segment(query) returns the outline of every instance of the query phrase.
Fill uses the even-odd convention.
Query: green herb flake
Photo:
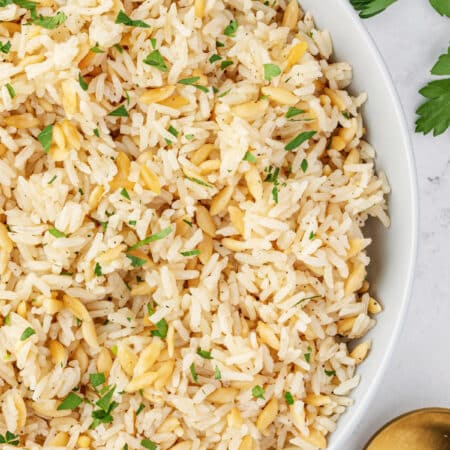
[[[90,50],[92,52],[97,54],[101,53],[105,53],[105,51],[100,48],[98,43],[96,43],[95,46],[91,47]]]
[[[186,175],[184,175],[184,178],[188,179],[190,181],[200,185],[203,186],[207,187],[212,188],[213,186],[207,183],[200,179],[198,179],[194,177],[190,177]]]
[[[154,325],[158,328],[155,330],[151,330],[151,335],[155,337],[160,337],[161,339],[165,339],[167,335],[168,329],[168,325],[167,320],[163,319],[158,322]]]
[[[162,72],[166,72],[168,71],[168,67],[165,62],[159,50],[153,50],[152,52],[148,54],[146,58],[143,61],[144,63],[153,67],[154,67]]]
[[[124,105],[122,105],[117,108],[109,113],[108,112],[108,116],[115,117],[129,117],[129,114]]]
[[[254,398],[257,398],[264,399],[265,390],[259,385],[257,385],[252,388],[252,394]]]
[[[244,156],[243,159],[244,161],[253,162],[251,163],[256,163],[257,159],[250,151],[247,151]]]
[[[4,43],[0,42],[0,52],[4,54],[8,54],[11,48],[11,43],[12,42],[8,41]]]
[[[291,151],[295,149],[308,140],[316,134],[316,131],[307,131],[299,134],[283,148],[287,151]]]
[[[231,90],[231,88],[227,90],[218,95],[218,98],[221,98],[226,96]]]
[[[135,226],[137,222],[136,220],[131,220],[127,222],[129,223],[128,224],[132,226]]]
[[[179,133],[180,132],[171,125],[170,127],[169,125],[168,132],[171,134],[175,137],[178,137]]]
[[[100,129],[96,128],[93,130],[93,134],[97,137],[100,137],[99,130]]]
[[[284,397],[288,405],[293,405],[294,403],[294,399],[292,395],[288,390],[286,393],[285,391]]]
[[[305,159],[303,159],[301,163],[301,171],[302,169],[303,173],[307,173],[306,172],[308,168],[308,161]]]
[[[79,396],[76,394],[72,392],[70,392],[65,399],[61,402],[57,408],[58,411],[67,410],[72,410],[76,408],[82,403],[83,399]]]
[[[222,58],[221,56],[217,54],[213,54],[209,59],[209,62],[212,64],[223,59]]]
[[[48,125],[41,131],[37,137],[38,140],[44,149],[45,153],[47,153],[48,154],[50,149],[52,138],[53,129],[53,125]]]
[[[166,228],[157,233],[151,235],[140,241],[134,245],[129,248],[130,250],[134,250],[153,242],[160,240],[168,236],[172,231],[172,227],[170,226]]]
[[[90,382],[93,387],[96,388],[102,384],[105,383],[106,379],[104,373],[90,373],[89,376]]]
[[[232,20],[229,24],[224,30],[223,34],[230,37],[235,37],[238,28],[238,24],[236,20]]]
[[[29,327],[27,327],[22,334],[20,338],[21,341],[25,341],[26,340],[31,336],[37,333],[35,331],[33,328]]]
[[[64,238],[68,236],[64,233],[65,232],[60,231],[55,228],[50,228],[48,231],[50,234],[56,238]]]
[[[125,444],[122,449],[123,450],[129,450],[128,444]]]
[[[184,224],[185,223],[192,228],[193,224],[192,222],[186,219],[183,219]]]
[[[395,0],[349,0],[353,6],[359,13],[360,17],[366,19],[378,14],[382,12],[391,5],[397,1]]]
[[[221,70],[225,70],[228,67],[232,65],[233,65],[233,61],[229,60],[224,60],[226,61],[222,61],[220,66],[221,68]]]
[[[32,18],[32,23],[34,24],[50,30],[53,30],[64,23],[68,19],[65,13],[61,11],[58,11],[55,16],[41,16]]]
[[[117,356],[118,352],[118,347],[117,345],[113,345],[111,348],[111,351],[114,356]]]
[[[305,113],[305,111],[300,109],[298,109],[294,107],[289,107],[288,111],[286,113],[285,117],[289,119],[297,115]]]
[[[221,380],[221,374],[220,370],[218,366],[216,366],[215,369],[215,374],[214,376],[215,380]]]
[[[450,2],[447,0],[430,0],[430,3],[433,7],[440,15],[450,17]]]
[[[200,80],[200,77],[196,76],[198,77],[194,77],[182,79],[178,81],[179,84],[188,85],[190,85],[204,92],[208,92],[208,88],[204,86],[195,83]]]
[[[131,199],[128,192],[125,188],[122,188],[121,192],[120,190],[120,195],[128,200],[132,200]]]
[[[16,95],[15,91],[12,85],[8,83],[5,86],[12,100]]]
[[[193,380],[197,385],[198,381],[198,376],[196,370],[195,365],[193,362],[190,366],[190,372]]]
[[[343,111],[342,114],[344,117],[345,118],[348,120],[349,120],[353,117],[349,112],[345,111]]]
[[[148,439],[143,439],[141,442],[142,447],[143,447],[149,450],[156,450],[157,448],[157,444],[152,441]]]
[[[51,185],[57,178],[57,175],[54,175],[51,179],[47,184]]]
[[[194,139],[195,136],[192,134],[189,134],[185,135],[185,137],[187,140],[191,140]]]
[[[6,325],[10,325],[11,319],[9,314],[7,314],[4,318],[4,324]]]
[[[330,370],[324,370],[325,374],[330,377],[337,375],[335,374],[337,373],[333,370],[329,371]]]
[[[137,416],[144,410],[145,406],[143,403],[140,403],[139,407],[138,408],[135,413],[136,417]]]
[[[186,257],[195,256],[199,255],[200,254],[200,250],[196,249],[195,250],[185,251],[180,252],[181,254],[182,255]]]
[[[146,23],[140,20],[132,20],[122,9],[118,14],[115,21],[116,24],[123,24],[127,26],[130,26],[144,28],[150,28],[150,26]]]
[[[315,238],[315,234],[312,230],[309,235],[309,240],[314,240]]]
[[[225,44],[219,41],[216,41],[216,47],[219,48],[224,47],[225,45]]]
[[[308,352],[304,354],[304,357],[306,361],[309,365],[310,362],[312,349],[309,345],[307,349],[308,351]]]
[[[121,54],[123,54],[124,50],[122,46],[121,45],[117,43],[118,44],[114,44],[114,48]]]
[[[112,423],[113,419],[111,414],[114,409],[118,406],[117,402],[112,401],[112,397],[114,393],[116,387],[114,386],[110,388],[106,386],[100,391],[102,396],[95,404],[99,409],[92,411],[92,418],[94,419],[90,426],[91,429],[94,429],[102,423]]]
[[[82,188],[79,188],[78,191],[80,194],[80,195],[84,195],[84,192]]]
[[[131,266],[135,268],[144,266],[148,261],[146,260],[130,254],[126,254],[126,256],[131,262]]]
[[[197,354],[203,358],[206,359],[210,360],[213,359],[211,355],[211,352],[206,351],[201,349],[202,348],[198,348],[197,350]]]
[[[153,49],[156,49],[157,42],[155,38],[151,38],[150,41]]]
[[[5,435],[0,434],[0,443],[3,444],[7,444],[13,446],[18,446],[20,442],[19,437],[20,436],[16,435],[9,431],[6,431]]]
[[[79,72],[78,79],[78,81],[82,90],[87,91],[88,89],[88,84],[84,79],[82,76],[81,72]]]
[[[263,65],[264,71],[264,79],[268,81],[270,81],[281,74],[281,70],[277,65],[273,64],[265,64]]]
[[[96,262],[94,270],[94,274],[98,277],[103,275],[102,270],[102,269],[101,265],[97,262]]]

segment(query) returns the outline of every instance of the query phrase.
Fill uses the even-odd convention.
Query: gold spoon
[[[427,408],[410,412],[398,417],[387,424],[369,441],[364,450],[450,450],[450,409],[440,408]]]

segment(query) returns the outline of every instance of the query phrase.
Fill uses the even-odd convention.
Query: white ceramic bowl
[[[355,403],[340,420],[336,431],[330,437],[329,450],[354,450],[348,446],[351,433],[357,433],[357,426],[370,412],[368,408],[387,365],[404,319],[412,283],[417,245],[418,209],[416,174],[408,131],[398,97],[389,74],[379,53],[358,16],[352,8],[348,0],[299,0],[303,10],[311,12],[319,29],[327,29],[331,33],[336,61],[347,61],[353,66],[354,78],[350,91],[367,92],[369,99],[363,110],[363,114],[368,133],[368,139],[377,151],[377,168],[386,172],[392,191],[389,200],[389,213],[392,221],[390,229],[385,229],[378,223],[370,221],[365,233],[374,239],[369,252],[372,259],[369,271],[369,279],[371,283],[371,292],[384,305],[384,311],[377,318],[377,324],[370,334],[373,345],[369,358],[358,368],[362,377],[360,385],[352,394]]]

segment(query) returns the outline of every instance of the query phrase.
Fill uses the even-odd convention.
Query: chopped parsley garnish
[[[116,24],[123,24],[127,26],[139,27],[144,28],[150,28],[150,26],[146,23],[140,20],[133,20],[129,17],[127,15],[122,9],[118,14],[115,21]]]
[[[101,53],[105,53],[105,51],[100,48],[98,43],[96,43],[91,49],[90,47],[90,51],[97,54]]]
[[[82,188],[79,188],[78,191],[80,194],[80,195],[84,195],[84,192]]]
[[[11,319],[9,314],[5,316],[4,319],[4,324],[6,325],[10,325]]]
[[[50,184],[48,185],[52,184],[57,178],[57,175],[54,175],[51,180],[46,184]]]
[[[237,29],[238,29],[238,24],[236,20],[232,20],[229,24],[224,30],[223,34],[230,37],[235,37]]]
[[[128,444],[125,444],[122,449],[123,450],[129,450]]]
[[[130,200],[130,197],[128,191],[124,188],[122,188],[121,192],[120,190],[120,195],[125,198],[129,200]]]
[[[322,296],[320,295],[313,295],[315,296],[306,297],[298,301],[294,306],[297,306],[302,303],[306,301],[311,300],[318,298],[322,298]]]
[[[106,379],[104,373],[90,373],[89,376],[90,382],[93,387],[96,388],[102,384],[105,383]]]
[[[111,352],[112,352],[114,356],[117,356],[118,352],[118,349],[117,345],[113,345],[111,348]]]
[[[19,440],[19,436],[12,433],[13,432],[7,431],[6,431],[5,435],[0,434],[0,443],[3,444],[8,444],[12,446],[18,446],[20,441]]]
[[[285,391],[284,397],[288,405],[293,405],[294,403],[294,399],[292,395],[288,390],[286,393]]]
[[[125,90],[125,96],[127,104],[128,106],[130,103],[130,99],[129,92]]]
[[[72,410],[76,408],[82,403],[83,399],[79,396],[76,394],[72,392],[70,392],[64,400],[58,405],[57,409],[58,411],[65,410]]]
[[[304,357],[306,361],[309,365],[310,362],[312,349],[309,345],[307,349],[308,351],[308,352],[304,354]]]
[[[187,224],[188,226],[192,227],[193,225],[194,224],[190,221],[186,219],[183,219],[183,222]]]
[[[21,341],[25,341],[26,340],[31,336],[37,333],[35,331],[33,328],[29,327],[27,327],[22,334],[20,338]]]
[[[208,92],[208,88],[204,86],[195,83],[200,80],[200,77],[196,76],[198,77],[194,77],[182,79],[178,81],[179,84],[188,85],[190,85],[204,92]]]
[[[156,49],[157,42],[155,38],[151,38],[150,41],[153,49]]]
[[[80,85],[81,88],[85,91],[87,91],[88,87],[88,83],[83,79],[81,72],[80,72],[78,76],[78,81]]]
[[[135,220],[131,220],[127,222],[129,223],[127,224],[134,226],[136,225],[137,221]]]
[[[195,365],[193,362],[190,366],[190,372],[193,380],[197,385],[198,381],[198,376],[196,370]]]
[[[129,258],[131,262],[131,266],[136,268],[137,267],[141,267],[145,265],[148,261],[146,260],[130,254],[126,254],[127,258]]]
[[[358,11],[361,18],[369,18],[382,12],[388,7],[392,4],[396,2],[396,0],[350,0],[350,1],[354,8]]]
[[[157,448],[157,444],[152,441],[148,439],[144,439],[141,441],[141,445],[145,448],[149,450],[156,450]]]
[[[12,100],[16,95],[15,91],[12,85],[8,83],[5,85],[8,92]]]
[[[450,3],[446,0],[430,0],[430,2],[433,7],[440,15],[450,17]]]
[[[215,380],[220,380],[222,376],[221,377],[221,373],[220,370],[218,366],[216,366],[215,369],[215,374],[214,376]]]
[[[114,44],[114,47],[121,55],[124,51],[123,47],[119,44]]]
[[[11,48],[11,43],[12,42],[8,41],[4,43],[0,42],[0,52],[6,54],[8,54]]]
[[[314,240],[315,238],[315,234],[312,230],[309,235],[309,240]]]
[[[278,203],[279,198],[278,197],[279,191],[279,187],[278,189],[279,183],[278,178],[280,170],[279,168],[275,168],[275,169],[272,173],[272,166],[270,166],[269,169],[268,173],[264,181],[268,182],[273,183],[272,193],[272,197],[275,203]]]
[[[418,92],[427,99],[415,112],[420,116],[416,121],[416,127],[415,131],[427,134],[432,131],[434,136],[444,133],[450,126],[450,78],[445,78],[430,82]],[[434,66],[430,72],[434,75],[450,75],[450,47],[448,53],[441,55],[438,61]]]
[[[316,131],[305,131],[296,136],[293,140],[288,143],[284,148],[287,151],[291,151],[295,149],[308,140],[316,134]]]
[[[210,360],[213,359],[211,355],[211,352],[206,351],[201,349],[202,348],[198,348],[197,350],[197,354],[203,358],[206,359]]]
[[[103,275],[102,270],[102,269],[101,265],[97,262],[96,262],[94,270],[94,274],[98,277]]]
[[[166,228],[157,233],[151,235],[140,241],[134,245],[129,248],[131,250],[137,249],[150,243],[164,238],[169,235],[172,231],[172,227],[170,226]]]
[[[263,65],[264,69],[264,79],[268,81],[270,81],[281,74],[281,70],[277,65],[273,64],[265,64]]]
[[[61,11],[58,11],[55,16],[41,16],[32,18],[32,23],[34,24],[50,30],[56,29],[58,26],[63,24],[67,19],[67,17],[65,13]]]
[[[91,425],[90,424],[90,429],[94,429],[102,423],[111,423],[113,420],[111,413],[119,404],[111,399],[113,395],[116,387],[112,386],[95,404],[99,409],[92,411],[92,418],[94,419]]]
[[[64,233],[65,232],[60,231],[55,228],[50,228],[48,231],[50,234],[56,238],[63,238],[68,236]]]
[[[37,137],[38,140],[44,149],[44,151],[48,154],[51,145],[53,129],[53,125],[48,125],[41,131]]]
[[[211,64],[218,61],[222,59],[222,57],[221,56],[217,54],[213,54],[209,59],[209,61]]]
[[[325,374],[330,377],[337,375],[335,374],[337,373],[333,370],[329,371],[330,370],[324,370]]]
[[[226,61],[222,61],[220,66],[221,68],[221,70],[225,70],[228,67],[232,65],[233,65],[233,61],[229,60],[224,60]]]
[[[294,107],[290,107],[287,112],[285,116],[288,119],[293,117],[297,115],[305,113],[305,111],[300,109],[298,109]]]
[[[225,46],[225,44],[219,41],[216,41],[216,47],[220,48]]]
[[[259,385],[257,385],[252,388],[252,394],[254,398],[259,398],[264,399],[265,390]]]
[[[308,161],[305,159],[303,159],[301,163],[301,167],[300,165],[302,171],[304,172],[302,173],[306,173],[306,172],[308,168]]]
[[[243,159],[245,161],[251,162],[254,163],[257,161],[256,157],[249,151],[247,151],[244,156]]]
[[[98,128],[95,128],[93,131],[93,132],[96,137],[100,137],[100,136]]]
[[[180,132],[171,125],[170,127],[169,125],[168,132],[171,134],[175,137],[178,137],[179,133]]]
[[[160,337],[161,339],[165,339],[167,335],[168,329],[168,325],[167,320],[163,319],[159,321],[154,325],[158,328],[155,330],[151,330],[151,335],[155,337]]]
[[[129,114],[124,105],[122,105],[117,108],[109,113],[108,112],[108,116],[117,117],[129,117]]]
[[[231,88],[227,90],[218,95],[218,98],[221,98],[226,96],[231,90]]]
[[[345,118],[349,120],[350,119],[353,117],[349,112],[345,111],[343,111],[342,114],[344,117]]]
[[[199,255],[200,254],[200,250],[196,249],[195,250],[185,251],[180,252],[181,254],[182,255],[186,257],[195,256]]]
[[[187,140],[191,140],[194,139],[195,136],[192,134],[189,134],[185,135],[185,137]]]
[[[143,61],[144,63],[153,67],[154,67],[162,72],[167,72],[168,68],[159,50],[153,50],[152,52],[148,54],[146,58]]]
[[[207,183],[200,179],[198,179],[194,177],[190,177],[186,175],[183,176],[190,181],[200,185],[203,186],[212,188],[213,186]]]
[[[137,416],[144,410],[145,406],[143,403],[140,403],[139,407],[138,408],[135,413],[136,417]]]

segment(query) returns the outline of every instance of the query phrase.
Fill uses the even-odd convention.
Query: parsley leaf
[[[284,397],[288,405],[292,405],[294,404],[294,400],[292,395],[288,390],[286,393],[285,391]]]
[[[82,403],[83,399],[79,396],[72,392],[70,392],[67,396],[57,408],[58,411],[65,410],[70,410],[74,409],[80,405]]]
[[[90,51],[97,54],[100,53],[105,53],[105,51],[100,48],[99,49],[99,45],[97,42],[96,45],[94,47],[90,48]]]
[[[303,143],[312,137],[316,134],[316,131],[305,131],[307,132],[303,132],[298,135],[283,148],[287,151],[291,151],[295,149],[301,145]]]
[[[312,349],[309,345],[307,349],[308,351],[308,352],[304,354],[304,357],[306,361],[309,365],[310,362]]]
[[[116,24],[123,24],[129,26],[139,27],[144,28],[150,28],[150,26],[146,23],[140,20],[132,20],[122,9],[118,14],[115,21]]]
[[[144,439],[141,441],[141,445],[145,448],[149,450],[156,450],[157,448],[157,444],[156,444],[152,441],[148,439]]]
[[[129,117],[129,114],[124,105],[121,105],[121,106],[117,108],[109,113],[108,112],[108,116],[117,117]]]
[[[157,329],[151,331],[151,335],[154,336],[161,337],[159,338],[165,339],[167,335],[168,329],[168,325],[167,320],[163,319],[156,323],[156,325]]]
[[[90,373],[89,376],[90,382],[94,388],[95,388],[104,383],[106,380],[104,373]]]
[[[119,404],[116,402],[112,401],[112,397],[117,386],[114,386],[108,390],[95,404],[99,409],[92,411],[92,418],[94,419],[90,427],[92,430],[102,423],[111,423],[113,420],[111,413]]]
[[[232,20],[229,24],[224,30],[223,34],[230,37],[235,37],[236,32],[238,28],[238,24],[236,20]]]
[[[124,50],[122,46],[121,45],[117,43],[118,44],[114,44],[114,48],[121,54],[123,54]]]
[[[222,57],[221,56],[217,54],[213,54],[209,59],[209,61],[211,64],[222,59]]]
[[[102,269],[101,265],[97,262],[96,262],[94,270],[94,274],[98,277],[103,275],[102,270]]]
[[[305,113],[305,111],[300,109],[298,109],[294,107],[290,107],[287,112],[285,116],[288,119],[297,115]]]
[[[264,390],[260,385],[257,385],[252,388],[252,394],[254,398],[259,398],[264,399],[264,395],[265,391]]]
[[[7,82],[5,86],[12,100],[16,95],[15,91],[12,85],[8,83]]]
[[[221,374],[220,370],[218,366],[216,366],[215,369],[215,375],[214,377],[216,380],[220,380],[221,378]]]
[[[0,42],[0,52],[6,54],[8,54],[11,48],[11,43],[12,42],[8,41],[4,44]]]
[[[0,443],[4,444],[8,444],[14,446],[18,446],[20,441],[19,440],[19,436],[14,434],[11,432],[10,431],[6,431],[5,435],[1,435],[0,433]]]
[[[391,5],[397,1],[395,0],[350,0],[350,1],[354,8],[358,11],[361,18],[369,18],[382,12]]]
[[[87,91],[88,87],[88,83],[83,79],[81,72],[80,72],[78,76],[78,81],[80,85],[81,88],[85,91]]]
[[[122,188],[121,192],[120,190],[120,195],[129,200],[130,200],[130,197],[128,191],[124,188]]]
[[[127,258],[129,258],[131,262],[131,266],[136,268],[137,267],[141,267],[145,265],[148,261],[146,260],[130,254],[126,254]]]
[[[171,228],[170,226],[166,228],[157,233],[151,235],[140,241],[134,245],[129,248],[131,250],[137,249],[150,243],[164,238],[169,235],[172,231],[172,226]]]
[[[200,250],[196,249],[188,251],[184,251],[180,252],[181,254],[182,255],[186,257],[195,256],[196,256],[200,254]]]
[[[190,366],[190,372],[193,380],[197,385],[198,381],[198,377],[194,363],[193,362]]]
[[[254,163],[257,161],[256,157],[249,151],[247,151],[244,156],[243,159],[245,161],[251,162]]]
[[[232,65],[233,65],[233,61],[229,60],[226,60],[221,62],[221,70],[225,70],[228,67]]]
[[[22,334],[20,338],[21,341],[25,341],[26,340],[31,336],[37,333],[35,331],[33,328],[29,327],[27,327]]]
[[[336,372],[334,370],[328,371],[329,370],[324,370],[325,374],[330,377],[334,376],[335,374],[336,376]]]
[[[50,228],[48,231],[50,234],[56,238],[63,238],[68,236],[63,232],[58,230],[59,229],[54,228]]]
[[[137,416],[144,410],[145,406],[143,403],[140,403],[139,407],[138,408],[135,413],[136,417]]]
[[[303,173],[307,173],[306,172],[308,168],[308,161],[305,159],[303,159],[301,163],[301,171],[302,169]]]
[[[419,107],[416,112],[420,116],[416,121],[416,132],[422,132],[423,134],[427,134],[433,130],[433,135],[436,136],[445,132],[450,125],[450,78],[447,79],[432,81],[418,92],[428,100]]]
[[[433,67],[431,71],[432,75],[450,75],[450,48],[449,46],[447,54],[443,54],[439,57],[438,61]]]
[[[61,11],[58,11],[55,16],[40,16],[33,19],[32,20],[33,24],[37,25],[50,30],[56,29],[59,25],[63,24],[67,19],[67,17],[65,13]]]
[[[197,354],[203,358],[206,359],[210,360],[213,359],[211,355],[211,352],[206,351],[201,349],[202,348],[198,348],[197,350]]]
[[[448,17],[450,17],[450,2],[447,0],[430,0],[430,2],[433,7],[440,15],[444,15]]]
[[[273,64],[265,64],[263,65],[264,69],[264,79],[268,81],[270,81],[281,74],[281,70],[277,65]]]
[[[37,137],[38,141],[39,141],[44,149],[45,153],[47,153],[48,154],[50,149],[52,138],[53,129],[53,125],[49,125],[43,129],[39,134]]]
[[[196,77],[194,77],[182,79],[177,82],[180,84],[189,85],[193,86],[198,89],[204,92],[208,92],[208,88],[204,86],[195,83],[200,80],[200,77],[198,76]]]
[[[152,52],[148,54],[146,58],[143,61],[144,63],[153,67],[154,67],[162,72],[167,72],[168,68],[159,50],[153,50]]]

